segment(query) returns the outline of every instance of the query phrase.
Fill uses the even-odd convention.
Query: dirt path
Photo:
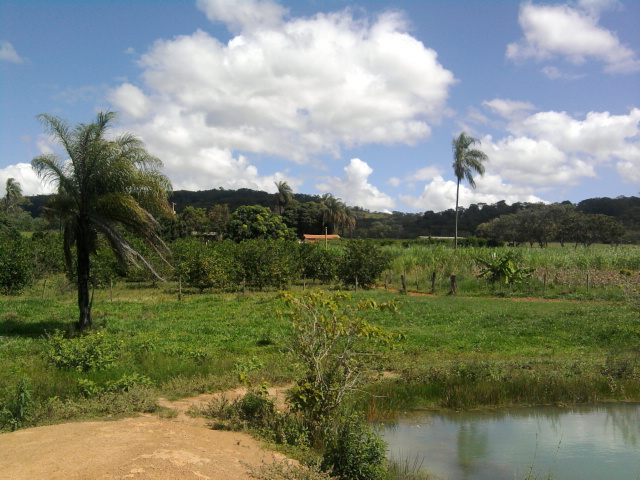
[[[98,421],[71,423],[27,429],[0,435],[0,478],[8,480],[46,480],[50,479],[71,480],[119,480],[123,479],[146,480],[250,480],[247,465],[257,466],[262,463],[285,458],[279,454],[263,449],[260,443],[246,434],[208,429],[203,419],[190,417],[185,413],[192,404],[205,404],[218,394],[210,394],[174,402],[159,400],[160,405],[178,410],[178,415],[172,419],[161,419],[153,415],[110,421]],[[228,399],[243,393],[242,388],[227,394]],[[282,396],[282,389],[272,389],[271,394]]]

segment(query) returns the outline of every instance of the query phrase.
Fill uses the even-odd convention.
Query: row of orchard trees
[[[329,283],[339,281],[347,287],[372,285],[391,264],[391,256],[367,240],[353,240],[334,245],[303,243],[282,238],[260,238],[236,242],[229,240],[209,242],[197,237],[184,237],[169,244],[172,254],[166,262],[141,240],[133,238],[127,239],[134,248],[143,255],[152,269],[140,268],[131,264],[124,266],[114,257],[106,240],[99,240],[91,259],[90,285],[94,288],[101,288],[120,280],[135,282],[156,281],[159,275],[162,279],[180,281],[186,286],[202,291],[209,289],[232,291],[247,287],[255,289],[284,288],[295,282]],[[65,265],[61,234],[54,232],[36,233],[30,238],[24,238],[16,231],[0,231],[0,261],[3,266],[0,276],[0,294],[15,294],[37,281],[55,274],[65,274],[70,278],[74,277],[75,261],[70,268]]]
[[[623,241],[626,231],[625,227],[619,222],[611,217],[600,214],[587,214],[577,211],[574,205],[567,203],[561,204],[534,204],[513,214],[504,215],[479,225],[476,231],[477,236],[514,245],[526,244],[544,246],[551,242],[558,242],[563,246],[568,243],[587,247],[597,242],[616,245]]]
[[[387,254],[367,241],[359,240],[349,241],[341,245],[326,247],[320,244],[300,243],[288,240],[260,239],[248,240],[237,243],[230,241],[204,243],[195,238],[185,238],[175,242],[173,246],[175,267],[171,277],[184,281],[186,285],[203,291],[210,288],[226,290],[247,286],[261,290],[267,288],[284,288],[294,282],[314,282],[329,283],[337,281],[348,287],[373,285],[385,269],[389,268],[391,260]]]

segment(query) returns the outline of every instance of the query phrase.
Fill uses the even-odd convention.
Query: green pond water
[[[574,407],[534,407],[485,412],[433,413],[429,412],[415,413],[400,416],[396,421],[380,425],[380,432],[388,445],[390,457],[412,464],[417,461],[434,479],[459,480],[516,480],[533,479],[574,480],[640,480],[640,404],[613,403]]]

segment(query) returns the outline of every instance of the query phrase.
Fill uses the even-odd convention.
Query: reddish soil
[[[47,479],[72,480],[204,480],[249,480],[249,465],[256,466],[284,456],[262,448],[261,444],[248,435],[235,432],[210,430],[202,418],[194,418],[185,414],[191,405],[205,404],[219,394],[210,394],[174,402],[159,400],[161,405],[176,410],[179,414],[173,419],[162,419],[152,415],[108,421],[79,422],[33,428],[0,435],[0,478],[7,480],[43,480]],[[226,395],[230,399],[244,392],[241,388]],[[282,398],[283,388],[269,392]]]

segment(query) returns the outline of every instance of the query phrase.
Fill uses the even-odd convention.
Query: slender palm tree
[[[281,181],[277,182],[274,182],[277,188],[277,192],[274,196],[274,205],[275,203],[274,212],[278,215],[282,215],[287,207],[289,207],[293,201],[293,192],[291,188],[286,181]]]
[[[90,275],[91,269],[91,254],[95,252],[98,236],[105,238],[120,263],[130,262],[136,265],[140,262],[155,273],[151,266],[124,237],[125,231],[139,236],[163,258],[168,249],[156,232],[157,222],[150,212],[172,214],[167,198],[172,188],[168,178],[160,172],[161,161],[148,153],[141,140],[130,134],[123,134],[110,141],[105,136],[116,115],[113,111],[99,114],[94,122],[73,127],[60,118],[44,114],[38,116],[46,131],[56,139],[69,157],[64,159],[54,153],[40,155],[32,160],[32,166],[40,178],[56,187],[57,191],[46,208],[48,213],[59,218],[64,226],[63,244],[66,262],[70,269],[74,268],[72,250],[75,246],[75,273],[77,278],[79,315],[77,326],[80,330],[91,327]]]
[[[344,214],[344,219],[342,227],[343,231],[343,236],[347,236],[345,234],[346,231],[351,237],[356,226],[356,217],[354,211],[349,207],[345,205]]]
[[[13,178],[8,178],[6,182],[5,189],[6,192],[3,201],[3,209],[5,214],[9,213],[9,212],[15,208],[15,206],[20,205],[23,201],[22,189],[20,183]]]
[[[484,176],[485,168],[482,161],[488,160],[487,154],[479,150],[471,148],[475,143],[481,144],[479,140],[468,135],[463,132],[457,137],[452,140],[452,146],[454,161],[452,165],[457,181],[456,197],[455,216],[455,227],[454,248],[457,248],[458,229],[459,189],[461,181],[465,178],[471,187],[475,189],[475,182],[473,176],[474,172]]]
[[[330,233],[335,233],[345,221],[346,217],[345,211],[346,206],[342,200],[328,193],[321,196],[321,210],[323,214],[323,228],[326,224],[330,229]]]

